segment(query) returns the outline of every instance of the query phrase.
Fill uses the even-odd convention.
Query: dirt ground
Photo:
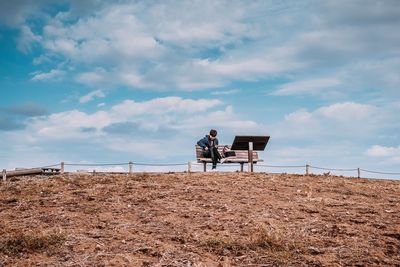
[[[19,178],[9,182],[0,182],[0,266],[380,266],[400,266],[400,181],[360,179],[328,176],[304,175],[229,173],[178,173],[158,174],[140,173],[132,175],[88,174],[72,174]]]

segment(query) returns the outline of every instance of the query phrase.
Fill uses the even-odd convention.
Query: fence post
[[[132,174],[133,170],[133,162],[130,161],[129,164],[129,174]]]
[[[358,176],[359,179],[361,177],[360,172],[360,168],[357,168]]]
[[[188,165],[188,173],[191,173],[191,168],[192,170],[191,166],[192,168],[191,163],[189,160]]]
[[[306,175],[309,175],[309,166],[311,165],[307,164],[306,165]]]
[[[64,166],[64,161],[62,161],[60,165],[61,167],[61,171],[60,169],[62,175],[63,173],[64,175],[64,169],[65,171]]]
[[[248,145],[249,145],[248,156],[248,172],[253,172],[253,142],[249,142]]]
[[[5,183],[6,180],[6,169],[3,169],[2,174],[2,178]]]

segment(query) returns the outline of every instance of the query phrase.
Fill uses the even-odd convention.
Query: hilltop
[[[24,177],[0,184],[0,266],[13,265],[123,266],[278,266],[283,265],[310,266],[353,265],[357,266],[380,265],[400,265],[400,181],[361,179],[330,176],[273,174],[223,173],[137,173],[132,175],[94,174],[96,175],[68,174],[45,177]]]

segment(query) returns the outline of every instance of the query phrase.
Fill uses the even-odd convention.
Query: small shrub
[[[277,251],[281,251],[285,249],[285,240],[284,240],[282,235],[276,231],[270,231],[266,229],[268,228],[261,226],[259,226],[254,232],[251,237],[250,240],[249,244],[253,249],[260,248]]]
[[[247,251],[247,247],[245,243],[236,240],[230,239],[216,238],[212,238],[207,240],[201,245],[204,246],[207,250],[207,251],[215,253],[219,255],[224,255],[229,254],[240,255],[244,254],[245,251]]]
[[[305,244],[304,238],[298,233],[292,232],[285,228],[283,229],[279,229],[269,226],[261,225],[249,232],[249,237],[236,239],[230,238],[221,238],[215,237],[207,240],[201,243],[201,246],[205,247],[207,251],[220,255],[232,255],[239,256],[249,254],[256,255],[251,262],[256,263],[260,263],[264,264],[277,263],[280,265],[293,260],[304,250]]]
[[[52,233],[47,235],[43,235],[23,234],[22,233],[6,238],[0,240],[0,253],[11,255],[14,255],[22,253],[31,253],[38,252],[52,248],[56,247],[64,243],[65,239],[66,239],[64,235],[59,233]]]
[[[259,248],[266,249],[272,251],[294,251],[302,249],[304,240],[300,235],[292,232],[287,229],[276,229],[272,227],[267,227],[263,225],[259,225],[254,231],[250,239],[249,247],[254,249]]]

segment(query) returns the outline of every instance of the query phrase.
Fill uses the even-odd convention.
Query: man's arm
[[[198,145],[204,149],[204,150],[207,149],[207,145],[206,142],[207,142],[206,138],[204,138],[200,140],[197,142],[197,146]]]

